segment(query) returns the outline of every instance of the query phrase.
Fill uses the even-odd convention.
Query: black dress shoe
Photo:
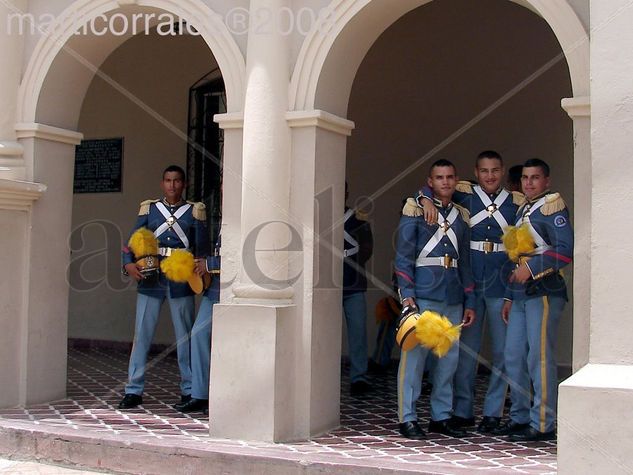
[[[399,431],[402,436],[409,439],[417,440],[421,440],[426,439],[426,435],[422,428],[419,425],[417,421],[413,421],[409,422],[399,423]]]
[[[501,423],[501,418],[499,417],[484,416],[482,420],[478,426],[477,431],[484,434],[490,434],[496,429],[500,427]]]
[[[360,396],[366,394],[372,390],[370,384],[363,380],[360,380],[355,382],[351,383],[350,388],[350,394],[353,396]]]
[[[186,403],[190,401],[192,397],[190,394],[186,395],[181,394],[181,404],[182,404]]]
[[[465,437],[467,433],[457,428],[453,427],[451,423],[451,419],[446,419],[441,421],[434,421],[432,420],[429,422],[428,431],[434,433],[440,433],[451,437],[460,438]]]
[[[499,426],[498,428],[491,431],[491,435],[511,435],[522,431],[529,427],[529,423],[521,424],[517,423],[510,419],[504,423]]]
[[[541,432],[537,430],[530,426],[519,432],[514,433],[509,436],[509,440],[515,442],[543,441],[556,440],[556,431],[554,430],[547,432]]]
[[[474,427],[475,425],[475,419],[474,417],[470,418],[465,418],[458,416],[453,416],[451,417],[450,422],[451,427],[456,428],[461,428]]]
[[[130,409],[134,408],[143,403],[141,396],[134,394],[125,394],[124,398],[121,401],[118,406],[119,409]]]
[[[190,400],[184,403],[174,405],[174,409],[182,413],[199,412],[203,411],[206,408],[208,408],[208,400],[204,399],[199,399],[191,398]]]

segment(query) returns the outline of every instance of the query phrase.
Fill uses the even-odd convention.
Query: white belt
[[[496,243],[489,241],[470,241],[470,249],[478,251],[487,253],[498,252],[505,252],[505,246],[501,243]]]
[[[437,266],[448,268],[457,268],[458,266],[457,259],[449,256],[439,256],[435,257],[419,257],[416,261],[416,267]]]
[[[158,254],[161,256],[166,257],[171,256],[172,252],[176,250],[180,250],[187,251],[189,250],[185,248],[178,248],[160,247],[158,250]]]

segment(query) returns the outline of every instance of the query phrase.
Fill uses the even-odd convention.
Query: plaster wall
[[[103,64],[102,71],[120,84],[148,107],[152,113],[144,111],[97,76],[91,83],[82,106],[79,127],[87,139],[98,138],[124,137],[123,193],[75,194],[73,198],[73,232],[70,240],[73,250],[69,276],[71,284],[69,308],[69,337],[102,340],[131,341],[133,334],[136,287],[120,275],[120,245],[127,239],[142,200],[161,197],[159,185],[162,169],[173,163],[185,167],[189,87],[216,66],[213,56],[202,39],[189,36],[164,37],[155,34],[136,36],[114,51]],[[169,343],[173,341],[173,332],[169,316],[166,310],[162,315],[154,342]]]
[[[28,215],[25,211],[1,209],[0,214],[0,234],[4,237],[3,246],[7,246],[0,256],[0,267],[3,271],[3,277],[0,281],[0,294],[2,298],[0,305],[0,319],[2,330],[0,334],[0,359],[3,363],[0,367],[0,379],[2,386],[0,393],[0,407],[9,407],[19,404],[20,390],[20,384],[16,384],[20,379],[20,367],[23,342],[21,336],[23,324],[18,316],[22,315],[24,284],[25,250],[23,244],[27,231]]]
[[[629,219],[613,219],[613,202],[628,202],[631,195],[630,179],[627,172],[633,145],[633,101],[630,78],[633,71],[633,57],[628,53],[633,46],[633,32],[630,27],[633,17],[633,13],[622,0],[608,3],[592,2],[592,21],[602,27],[595,31],[592,41],[591,61],[592,85],[592,158],[593,172],[592,209],[592,246],[591,330],[590,363],[633,365],[633,354],[629,337],[631,333],[630,269],[633,264],[633,254],[628,250],[627,239],[633,232],[633,222]]]
[[[350,186],[350,206],[360,197],[369,196],[373,204],[371,219],[375,240],[374,255],[367,268],[386,288],[390,288],[391,264],[394,254],[394,235],[402,200],[417,190],[425,180],[429,164],[439,158],[447,158],[455,162],[462,179],[473,178],[474,157],[482,150],[495,149],[505,157],[507,167],[524,162],[527,158],[540,157],[549,162],[553,171],[553,188],[560,191],[573,209],[573,140],[572,121],[560,106],[560,98],[572,96],[568,68],[563,58],[532,81],[525,80],[562,51],[547,22],[528,10],[512,3],[498,0],[482,0],[475,3],[467,0],[453,0],[446,2],[432,2],[409,13],[386,30],[374,44],[363,61],[355,78],[349,102],[348,116],[357,126],[348,142],[346,176]],[[559,329],[559,363],[571,366],[572,316],[569,303]],[[368,291],[368,325],[371,348],[375,340],[374,307],[385,291],[377,289]],[[518,85],[516,93],[481,117],[481,113]],[[571,268],[566,275],[571,280]]]

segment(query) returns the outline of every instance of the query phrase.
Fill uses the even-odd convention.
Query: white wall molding
[[[307,111],[289,111],[286,115],[290,128],[307,127],[316,127],[346,136],[350,136],[355,126],[354,122],[325,111],[319,110],[311,110]]]
[[[77,145],[80,144],[84,134],[70,130],[37,123],[20,123],[15,126],[16,134],[19,139],[34,138],[73,145]]]
[[[213,118],[214,121],[219,124],[220,128],[224,130],[231,129],[243,129],[244,125],[244,115],[240,112],[235,113],[231,113],[215,114]]]
[[[0,159],[3,157],[22,157],[23,153],[23,147],[20,143],[13,141],[0,141]]]
[[[591,117],[591,105],[589,96],[584,96],[580,97],[563,98],[561,101],[561,106],[567,113],[572,119],[579,117]]]
[[[4,179],[0,178],[0,209],[9,210],[28,211],[34,202],[45,192],[47,188],[44,184],[22,181]]]

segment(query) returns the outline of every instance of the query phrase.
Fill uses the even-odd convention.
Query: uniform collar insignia
[[[161,201],[162,201],[165,206],[170,207],[176,207],[180,206],[186,202],[182,199],[181,199],[175,204],[170,204],[164,196]]]
[[[528,199],[526,196],[526,202],[531,205],[546,195],[551,193],[550,189],[546,190],[542,193],[538,195],[531,199]]]

